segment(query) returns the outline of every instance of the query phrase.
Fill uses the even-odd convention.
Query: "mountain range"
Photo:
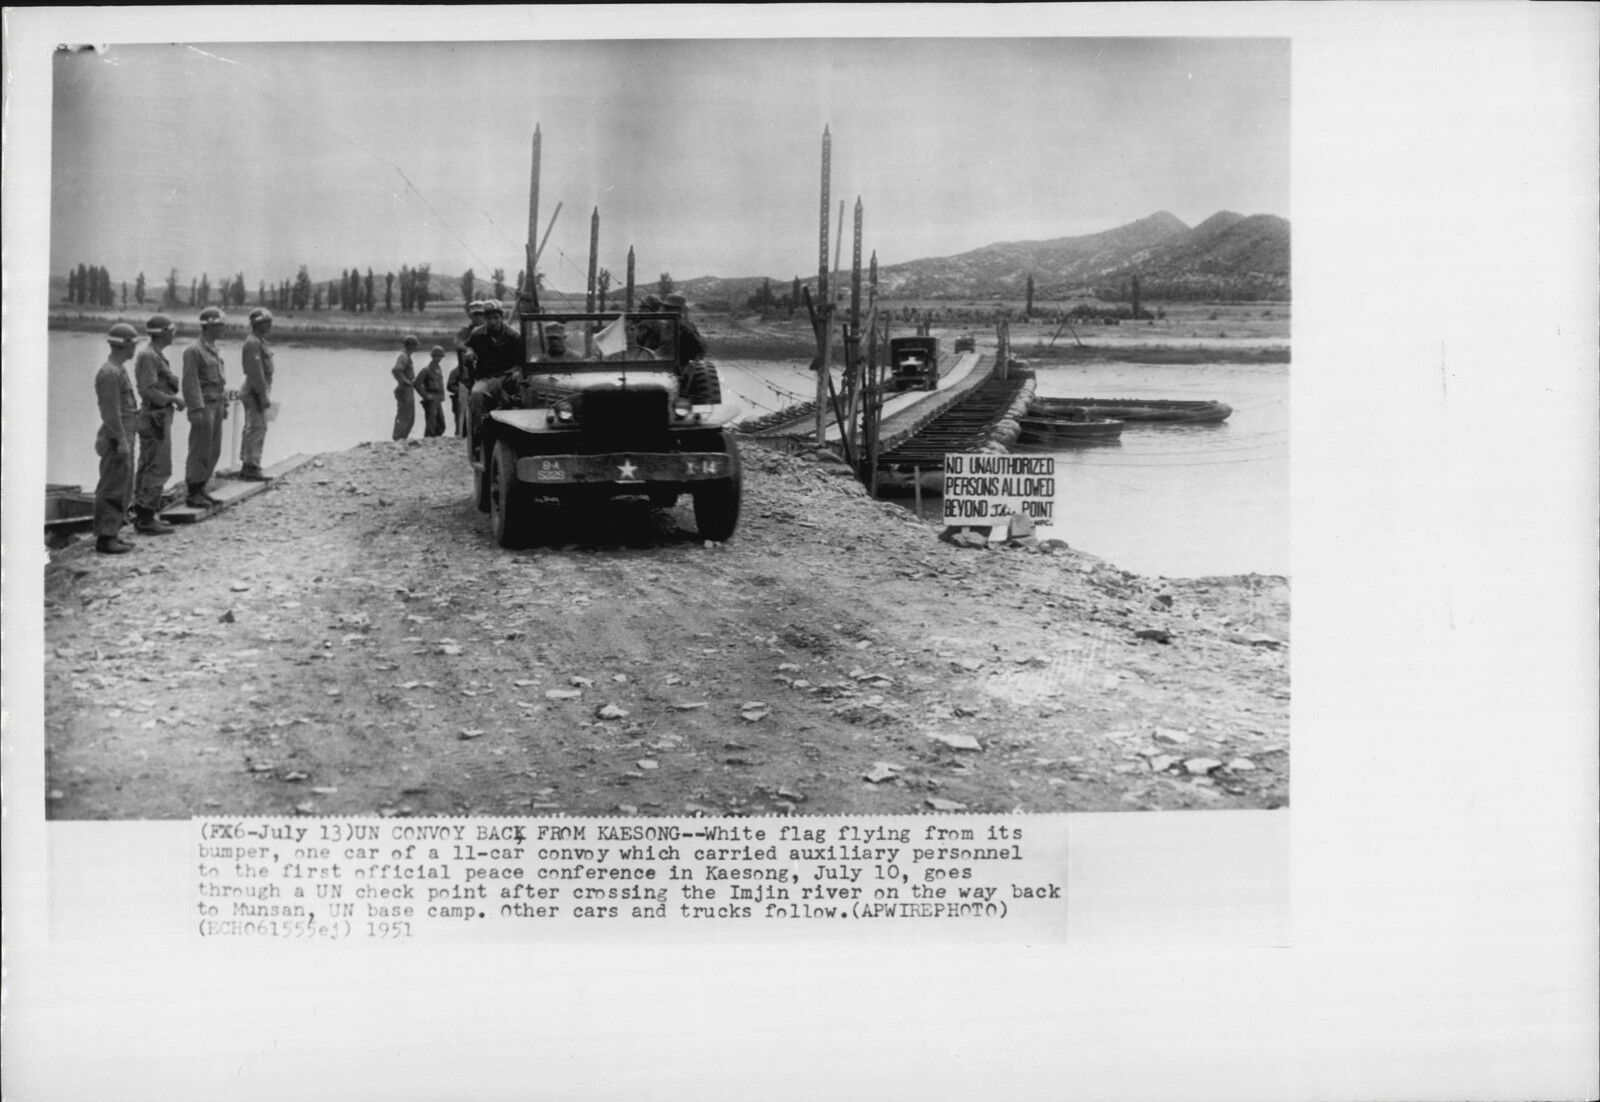
[[[1046,240],[997,243],[948,257],[926,258],[879,268],[879,297],[898,299],[1024,299],[1028,277],[1032,275],[1036,301],[1084,298],[1124,301],[1130,296],[1132,278],[1138,276],[1142,300],[1288,300],[1290,296],[1290,223],[1282,217],[1219,212],[1192,228],[1169,212],[1164,211],[1100,233]],[[681,289],[691,300],[741,303],[761,288],[767,277],[726,278],[703,277],[684,281]],[[789,289],[792,277],[771,278],[772,293],[781,297]],[[815,287],[815,275],[801,283]]]

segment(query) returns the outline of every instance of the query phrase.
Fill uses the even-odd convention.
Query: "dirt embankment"
[[[940,542],[936,530],[819,464],[748,446],[743,522],[729,544],[708,547],[697,538],[687,497],[670,513],[630,500],[587,514],[551,513],[544,545],[514,554],[497,548],[475,506],[459,440],[370,445],[323,457],[253,499],[123,557],[94,556],[86,540],[53,554],[46,581],[47,805],[55,818],[168,818],[202,814],[629,814],[886,813],[947,809],[1040,811],[1281,806],[1288,794],[1287,582],[1277,577],[1147,581],[1073,550],[971,549]]]

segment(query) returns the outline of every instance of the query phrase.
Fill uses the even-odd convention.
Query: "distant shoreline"
[[[1120,341],[1101,327],[1083,327],[1083,343],[1060,332],[1053,323],[1011,324],[1013,354],[1039,365],[1108,361],[1156,364],[1247,363],[1288,364],[1291,358],[1288,338],[1265,333],[1200,338],[1198,333],[1140,333],[1141,340]],[[409,316],[399,314],[347,315],[336,312],[309,317],[283,312],[276,314],[272,338],[276,344],[345,348],[396,349],[406,335],[417,335],[424,350],[437,343],[453,350],[456,330],[454,317],[445,314]],[[808,360],[815,354],[814,337],[808,320],[693,312],[693,317],[711,348],[711,359]],[[46,327],[52,331],[101,333],[116,320],[131,320],[142,329],[142,321],[161,308],[151,305],[127,310],[51,312]],[[987,324],[934,325],[934,334],[950,341],[958,333],[972,333],[987,345]],[[223,339],[242,340],[247,333],[247,308],[235,308]],[[197,331],[188,311],[176,310],[180,341],[191,338]],[[895,327],[897,336],[911,332],[908,325]]]

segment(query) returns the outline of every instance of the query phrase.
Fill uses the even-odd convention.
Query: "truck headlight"
[[[673,415],[676,420],[685,420],[689,418],[692,412],[692,404],[686,397],[680,396],[674,399],[673,408]]]
[[[572,425],[576,423],[576,413],[570,400],[563,399],[557,401],[553,406],[551,411],[547,416],[547,425]]]

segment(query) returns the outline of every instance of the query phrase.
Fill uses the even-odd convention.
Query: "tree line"
[[[430,303],[442,298],[433,291],[431,264],[424,263],[377,275],[372,267],[347,269],[327,281],[312,281],[306,265],[300,265],[295,278],[268,283],[259,280],[254,302],[250,303],[243,271],[213,283],[206,272],[191,280],[187,290],[182,287],[177,268],[171,268],[160,291],[148,283],[144,272],[139,272],[132,286],[132,301],[140,305],[157,304],[166,309],[190,308],[263,306],[276,311],[335,310],[360,313],[383,312],[424,312]],[[106,267],[81,265],[67,271],[67,304],[103,307],[117,307],[119,297]],[[485,282],[469,268],[460,278],[461,302],[467,303],[481,296],[504,300],[523,286],[525,273],[519,269],[514,284],[508,283],[506,269],[496,267]],[[672,292],[677,284],[665,271],[656,282],[657,293],[663,296]],[[609,270],[601,270],[599,294],[602,308],[613,279]],[[120,286],[120,303],[124,308],[130,303],[129,285],[124,281]],[[797,300],[784,296],[785,306]]]

